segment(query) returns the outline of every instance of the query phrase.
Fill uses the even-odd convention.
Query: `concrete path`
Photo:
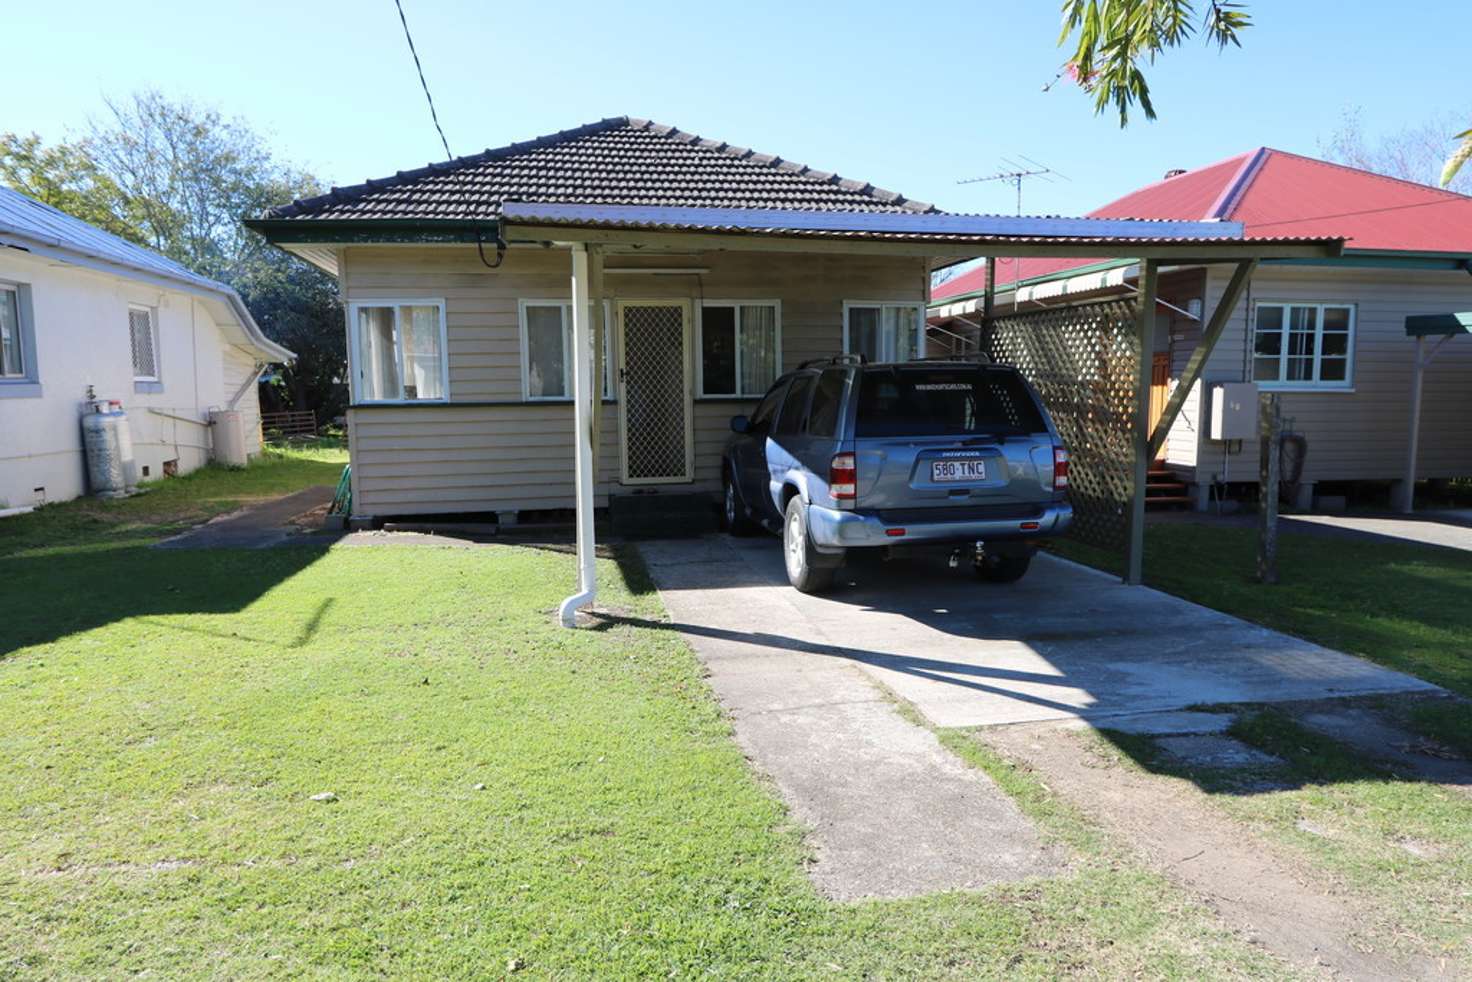
[[[807,671],[825,670],[830,661],[860,667],[940,726],[978,726],[1077,717],[1093,720],[1214,703],[1301,700],[1361,694],[1438,690],[1430,684],[1146,588],[1122,586],[1117,578],[1043,554],[1020,583],[1005,586],[977,582],[968,569],[950,570],[937,561],[866,562],[840,576],[845,583],[823,598],[800,595],[786,584],[777,540],[712,537],[703,540],[652,543],[644,551],[669,609],[692,640],[707,639],[742,645],[752,658],[768,657]]]
[[[240,548],[244,549],[265,548],[283,543],[302,534],[305,530],[290,524],[291,519],[331,502],[335,489],[326,485],[313,487],[213,519],[205,524],[158,543],[157,548],[174,549]],[[330,541],[317,534],[313,541]]]
[[[809,829],[817,860],[809,872],[821,891],[836,899],[910,896],[951,889],[968,889],[1052,873],[1057,862],[1011,799],[982,773],[965,766],[923,728],[906,720],[853,661],[823,656],[837,649],[819,628],[805,622],[790,589],[754,581],[748,565],[720,538],[645,543],[640,546],[673,619],[708,666],[713,687],[732,716],[739,743],[758,768],[772,778],[797,821]],[[767,631],[785,632],[801,623],[803,629],[779,640]]]
[[[1438,520],[1434,512],[1414,517],[1368,517],[1345,515],[1295,515],[1284,528],[1291,529],[1300,523],[1341,532],[1472,551],[1472,528],[1464,524],[1466,512],[1452,512],[1447,515],[1447,521]]]

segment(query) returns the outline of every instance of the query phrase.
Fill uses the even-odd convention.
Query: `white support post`
[[[578,610],[596,599],[593,454],[593,348],[589,304],[590,295],[588,250],[583,243],[572,245],[572,291],[573,345],[572,353],[575,442],[576,550],[578,571],[578,592],[563,601],[559,610],[559,620],[564,627],[576,627]]]
[[[1395,505],[1401,513],[1410,514],[1414,511],[1414,491],[1416,475],[1423,383],[1427,359],[1425,352],[1425,337],[1417,336],[1415,349],[1410,410],[1410,423],[1404,477],[1397,491],[1398,500]]]
[[[1151,461],[1149,396],[1152,383],[1158,274],[1158,261],[1144,258],[1140,263],[1137,333],[1138,353],[1135,390],[1133,404],[1132,477],[1128,531],[1125,584],[1140,585],[1143,581],[1143,565],[1146,491]]]

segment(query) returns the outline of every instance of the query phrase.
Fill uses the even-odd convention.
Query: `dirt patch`
[[[976,737],[996,750],[1038,771],[1047,784],[1132,845],[1148,863],[1202,900],[1245,937],[1302,968],[1337,978],[1376,980],[1388,978],[1443,979],[1457,977],[1457,967],[1407,951],[1376,949],[1366,929],[1377,922],[1377,915],[1256,838],[1212,806],[1204,793],[1188,781],[1143,773],[1125,765],[1118,754],[1095,743],[1092,735],[1042,724],[980,730]]]

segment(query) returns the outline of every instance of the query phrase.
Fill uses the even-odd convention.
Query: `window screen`
[[[152,309],[144,307],[129,307],[129,331],[134,379],[157,380],[158,371],[153,324]]]
[[[879,437],[966,434],[1020,434],[1046,431],[1045,424],[1021,378],[1015,372],[976,368],[894,368],[890,369],[865,369],[861,376],[856,427],[857,437]]]

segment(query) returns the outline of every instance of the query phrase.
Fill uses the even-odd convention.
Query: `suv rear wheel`
[[[974,566],[974,571],[979,578],[986,582],[1003,583],[1017,582],[1028,571],[1032,557],[1030,553],[1017,554],[985,555]]]
[[[806,507],[800,495],[795,495],[787,502],[783,527],[783,550],[787,576],[792,586],[802,593],[819,593],[831,588],[834,579],[836,563],[829,557],[819,554],[814,546],[808,533]]]
[[[723,476],[723,501],[722,514],[726,531],[731,535],[741,537],[750,535],[756,530],[756,526],[747,515],[740,494],[729,471]]]

